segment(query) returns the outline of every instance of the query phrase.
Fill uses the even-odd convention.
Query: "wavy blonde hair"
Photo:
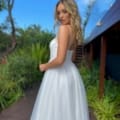
[[[66,10],[71,16],[70,24],[71,24],[72,29],[74,37],[77,43],[78,44],[82,44],[83,40],[82,33],[81,24],[81,20],[77,5],[75,1],[76,0],[61,0],[56,4],[55,13],[55,25],[58,24],[59,24],[59,22],[57,14],[57,8],[60,3],[61,3],[65,6]]]

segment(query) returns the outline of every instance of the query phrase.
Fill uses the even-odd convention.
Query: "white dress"
[[[62,66],[50,69],[48,69],[45,73],[40,87],[32,113],[30,120],[89,120],[89,115],[88,108],[84,86],[80,75],[76,67],[72,61],[71,59],[72,57],[72,50],[68,50],[67,53],[67,55],[64,63]],[[57,51],[57,38],[54,38],[50,43],[50,61],[56,57]]]

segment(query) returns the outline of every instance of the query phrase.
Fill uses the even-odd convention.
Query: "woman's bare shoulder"
[[[58,35],[61,34],[63,34],[68,35],[70,31],[69,28],[70,30],[69,25],[61,25],[59,26]]]
[[[60,30],[64,30],[68,31],[69,30],[69,26],[67,25],[60,25],[59,28],[59,32]]]

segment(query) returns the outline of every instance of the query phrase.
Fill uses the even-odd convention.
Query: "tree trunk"
[[[8,16],[11,27],[11,37],[12,43],[10,49],[9,47],[6,53],[7,54],[8,54],[13,51],[16,46],[16,35],[15,31],[16,33],[15,27],[14,20],[12,16],[12,9],[14,4],[14,0],[7,0],[7,4]]]

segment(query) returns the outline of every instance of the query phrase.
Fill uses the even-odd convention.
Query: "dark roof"
[[[112,6],[104,16],[100,22],[101,25],[95,27],[94,29],[88,38],[85,40],[85,44],[86,44],[93,40],[107,30],[115,24],[120,21],[120,0],[116,0],[114,4]]]

